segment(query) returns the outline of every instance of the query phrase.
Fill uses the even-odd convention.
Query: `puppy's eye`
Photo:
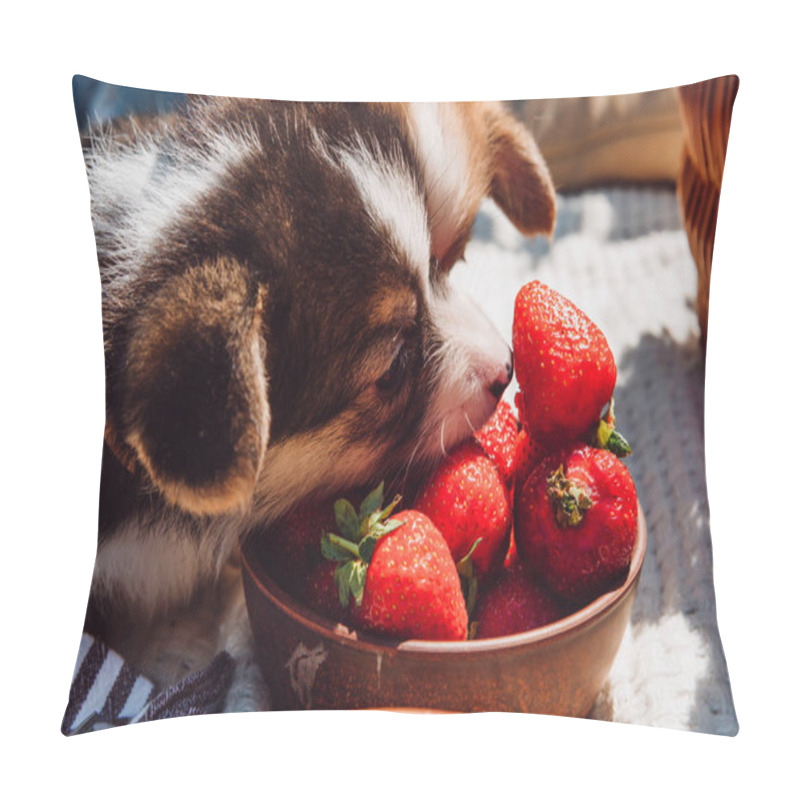
[[[394,358],[390,367],[381,376],[376,383],[379,390],[386,394],[394,394],[402,387],[406,379],[409,361],[409,350],[406,342],[402,342]]]

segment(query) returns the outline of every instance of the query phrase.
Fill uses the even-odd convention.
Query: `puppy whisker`
[[[466,420],[469,427],[473,434],[477,431],[475,427],[471,421],[465,409],[462,409],[462,412]]]

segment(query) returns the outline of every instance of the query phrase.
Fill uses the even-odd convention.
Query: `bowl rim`
[[[347,628],[344,624],[329,620],[296,600],[279,586],[258,561],[249,555],[255,547],[255,537],[243,543],[241,554],[242,570],[247,572],[260,593],[283,613],[316,635],[344,646],[375,653],[394,653],[398,651],[431,655],[455,654],[468,655],[524,648],[540,642],[556,643],[580,630],[591,627],[599,622],[637,587],[645,557],[647,540],[647,529],[643,508],[637,503],[638,509],[636,538],[627,577],[621,585],[600,596],[585,606],[560,619],[529,631],[490,638],[461,641],[438,641],[414,639],[395,640]]]

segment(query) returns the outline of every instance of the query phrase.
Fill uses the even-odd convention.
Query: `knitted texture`
[[[453,269],[453,280],[478,301],[510,342],[514,298],[520,286],[536,277],[568,297],[586,312],[605,333],[618,364],[615,409],[619,427],[634,448],[626,463],[635,481],[648,526],[648,548],[631,621],[607,683],[590,715],[594,718],[731,735],[738,729],[716,618],[703,434],[704,365],[694,304],[697,276],[673,190],[666,188],[618,188],[558,197],[557,227],[552,241],[523,239],[493,205],[487,203],[479,217],[464,263]],[[517,389],[515,381],[505,395],[512,398]]]

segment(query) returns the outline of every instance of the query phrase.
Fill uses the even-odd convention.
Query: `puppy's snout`
[[[489,389],[490,392],[498,401],[511,381],[513,374],[513,353],[509,351],[507,360],[504,366],[500,371],[494,381],[490,384]]]

